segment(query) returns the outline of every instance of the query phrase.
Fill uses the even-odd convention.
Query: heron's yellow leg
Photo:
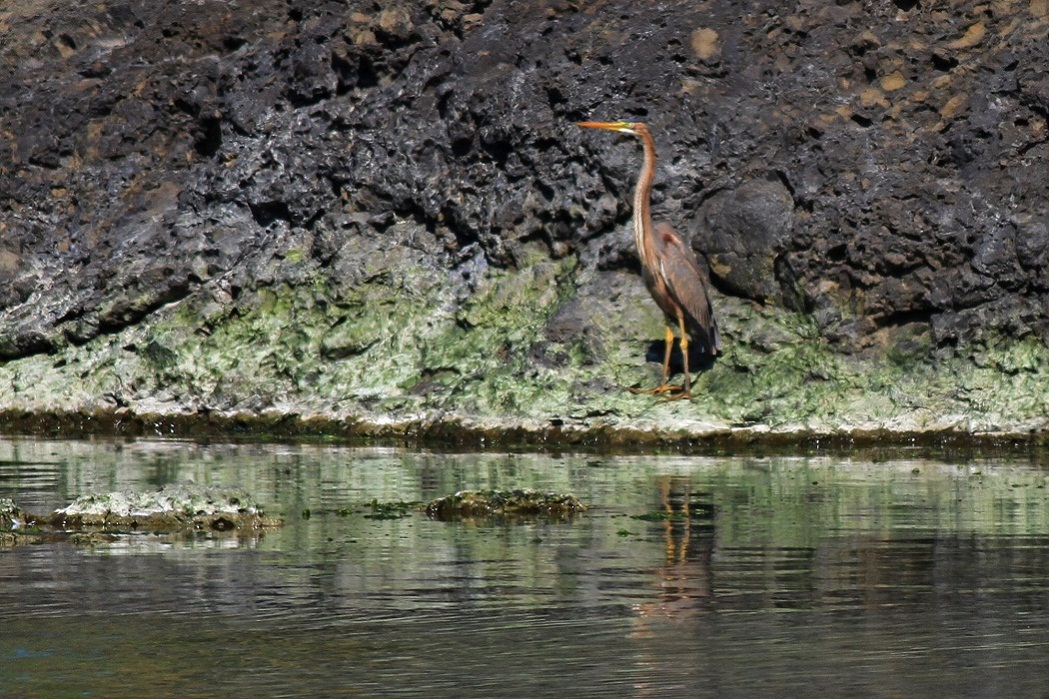
[[[669,366],[674,339],[674,335],[671,328],[668,324],[665,329],[665,349],[664,360],[662,370],[662,377],[660,387],[662,388],[667,386],[669,375]]]
[[[674,393],[682,391],[682,386],[668,384],[670,359],[674,341],[674,335],[672,327],[667,324],[665,335],[665,350],[661,385],[651,389],[638,389],[632,388],[628,389],[631,393],[640,394],[648,394],[661,395],[667,393]]]
[[[668,400],[692,399],[690,380],[690,374],[688,348],[689,343],[684,321],[683,315],[679,310],[678,315],[678,321],[681,334],[680,349],[683,357],[684,373],[684,387],[680,392],[668,397]],[[668,333],[670,332],[668,326]]]

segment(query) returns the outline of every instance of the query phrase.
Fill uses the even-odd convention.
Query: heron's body
[[[644,161],[634,193],[633,216],[636,244],[641,263],[643,277],[649,291],[666,318],[666,344],[661,385],[650,391],[658,394],[673,393],[675,398],[691,398],[691,385],[689,367],[689,340],[699,344],[702,352],[714,357],[720,348],[717,327],[699,264],[693,251],[666,223],[652,224],[650,198],[656,163],[655,145],[647,126],[642,123],[620,122],[581,122],[579,126],[616,131],[636,136],[643,145]],[[680,346],[684,361],[684,387],[668,386],[669,366],[675,326],[681,335]]]

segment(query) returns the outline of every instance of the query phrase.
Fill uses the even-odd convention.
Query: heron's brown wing
[[[704,345],[703,352],[716,355],[720,345],[716,323],[704,280],[704,276],[692,249],[681,240],[667,224],[661,224],[656,227],[657,244],[656,249],[660,264],[660,271],[670,296],[685,311],[686,327],[693,341]]]

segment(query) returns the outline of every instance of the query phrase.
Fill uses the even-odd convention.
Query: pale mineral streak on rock
[[[51,516],[51,522],[65,528],[72,524],[77,528],[90,527],[101,527],[114,530],[135,529],[212,529],[259,528],[270,522],[247,492],[236,488],[215,488],[190,485],[169,485],[155,492],[119,491],[81,496],[65,507],[57,510]]]

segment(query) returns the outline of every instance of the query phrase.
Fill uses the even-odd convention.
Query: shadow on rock
[[[717,357],[708,353],[705,348],[697,344],[691,344],[689,348],[689,368],[692,373],[704,372],[710,370],[715,364]],[[679,339],[675,337],[670,359],[670,375],[680,374],[684,373],[684,364]],[[646,361],[662,364],[665,355],[666,345],[665,339],[652,342],[648,347],[645,357]]]

